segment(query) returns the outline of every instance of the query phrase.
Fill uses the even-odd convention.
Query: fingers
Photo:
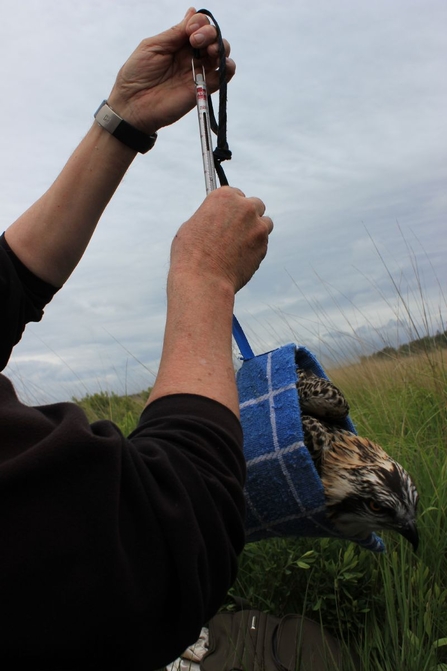
[[[268,216],[264,216],[265,211],[266,207],[262,200],[256,197],[250,197],[246,199],[252,202],[255,206],[256,211],[258,215],[265,225],[267,229],[267,233],[269,236],[273,229],[273,223],[272,219]]]
[[[236,65],[233,59],[229,58],[230,53],[231,49],[230,45],[227,40],[223,39],[223,43],[225,48],[226,60],[226,81],[229,82],[234,75],[236,70]],[[219,65],[219,47],[217,41],[215,41],[207,48],[207,52],[210,62],[217,68]]]
[[[217,32],[215,27],[208,23],[207,17],[203,15],[198,14],[186,25],[186,31],[190,38],[191,45],[195,48],[206,48],[217,41]],[[207,22],[202,25],[197,21],[196,22],[195,17],[202,17]]]
[[[209,57],[217,59],[219,55],[219,46],[217,40],[210,44],[207,50]],[[231,47],[229,43],[226,39],[223,39],[223,43],[226,57],[228,58],[231,52]]]
[[[263,202],[263,201],[256,197],[250,197],[246,199],[253,203],[255,207],[257,215],[261,217],[262,217],[264,213],[266,208],[264,203]]]
[[[253,201],[254,201],[257,211],[258,215],[260,219],[265,225],[267,229],[267,235],[269,235],[273,230],[274,225],[272,219],[264,214],[266,208],[264,203],[260,199],[253,197],[247,199]]]
[[[266,207],[263,201],[256,197],[246,197],[242,191],[236,187],[221,187],[224,188],[229,188],[240,195],[253,204],[257,214],[266,225],[268,234],[272,232],[274,225],[272,219],[268,216],[264,216],[265,214]]]
[[[210,91],[214,92],[218,85],[218,76],[214,71],[219,67],[219,45],[217,39],[217,31],[215,26],[211,25],[207,16],[200,13],[189,14],[195,10],[190,9],[185,16],[186,25],[185,29],[190,41],[192,47],[202,52],[204,59],[204,64],[208,74],[211,75],[210,87]],[[236,63],[229,57],[231,50],[229,42],[223,38],[223,42],[226,58],[226,79],[227,83],[231,80],[235,73],[236,69]]]
[[[207,16],[203,14],[197,13],[187,19],[186,28],[186,32],[189,37],[191,45],[197,49],[206,49],[210,58],[217,58],[219,50],[219,46],[217,42],[217,31],[215,26],[211,25]],[[223,38],[223,43],[225,51],[225,56],[229,57],[231,50],[229,42]]]
[[[226,81],[229,82],[234,75],[236,71],[236,64],[231,58],[227,58],[226,61]]]
[[[255,210],[257,215],[266,224],[268,235],[272,232],[274,225],[272,219],[268,216],[264,216],[265,214],[266,207],[263,201],[257,197],[246,197],[243,191],[236,187],[224,186],[211,193],[207,198],[218,196],[218,191],[230,190],[253,204]]]
[[[226,186],[222,186],[224,187],[220,187],[220,189],[225,190],[230,190],[238,194],[244,198],[246,197],[244,192],[238,188],[236,187]]]
[[[171,248],[171,272],[184,272],[204,278],[213,279],[217,278],[225,282],[230,282],[232,290],[236,292],[245,285],[256,271],[267,253],[268,239],[273,227],[272,219],[265,215],[265,203],[257,197],[247,198],[241,190],[233,187],[225,186],[211,192],[196,212],[179,230]]]
[[[269,236],[272,231],[273,231],[274,226],[273,222],[271,218],[267,216],[262,216],[261,218],[264,222],[267,228],[267,232]]]

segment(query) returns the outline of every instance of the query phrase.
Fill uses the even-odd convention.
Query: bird
[[[317,376],[311,371],[297,368],[297,384],[305,444],[312,458],[323,485],[328,517],[342,536],[364,541],[375,529],[395,530],[412,544],[414,551],[418,548],[419,538],[416,524],[418,493],[412,478],[402,466],[385,452],[381,446],[365,437],[359,436],[341,426],[341,421],[349,415],[349,405],[340,389],[328,380]]]
[[[312,370],[297,368],[298,381],[297,386],[302,409],[305,409],[305,413],[323,419],[340,420],[346,418],[349,413],[349,405],[342,391],[329,380],[318,376]]]

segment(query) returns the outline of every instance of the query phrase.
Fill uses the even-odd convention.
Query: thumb
[[[164,47],[172,50],[176,50],[184,45],[188,41],[189,37],[186,31],[186,26],[193,15],[197,13],[195,7],[190,7],[181,21],[169,29],[159,35],[159,39],[161,38],[164,43]]]

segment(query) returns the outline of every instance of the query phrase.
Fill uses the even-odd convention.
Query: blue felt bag
[[[241,419],[244,436],[244,450],[247,466],[247,477],[245,489],[246,509],[246,541],[251,542],[271,537],[294,536],[311,536],[343,538],[327,517],[323,485],[305,444],[297,388],[297,368],[309,369],[318,376],[328,378],[314,355],[305,348],[290,344],[258,356],[254,356],[236,319],[232,330],[244,360],[237,374]],[[376,552],[383,552],[385,548],[382,539],[373,533],[366,540],[356,541],[363,547]],[[355,428],[349,417],[344,420],[344,427],[355,434]]]

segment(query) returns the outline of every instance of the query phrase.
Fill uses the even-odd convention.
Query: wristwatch
[[[94,117],[98,124],[112,135],[130,148],[143,154],[149,151],[155,144],[157,137],[157,133],[149,135],[139,130],[124,120],[109,106],[105,99],[95,113]]]

